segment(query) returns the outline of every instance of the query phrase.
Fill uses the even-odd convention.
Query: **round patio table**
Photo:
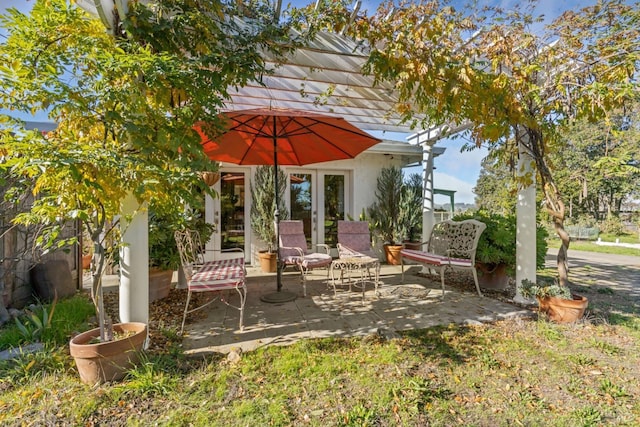
[[[338,269],[342,272],[340,279],[344,284],[344,275],[346,271],[349,291],[351,291],[352,280],[351,279],[351,273],[355,272],[359,274],[357,278],[357,274],[353,285],[362,289],[362,300],[364,305],[365,298],[366,282],[373,282],[376,296],[378,296],[378,288],[380,269],[380,261],[376,258],[365,256],[353,257],[340,258],[333,260],[330,267],[331,281],[334,291],[334,297],[337,296],[336,285],[335,270]],[[371,273],[372,268],[374,272],[373,280],[371,280]]]

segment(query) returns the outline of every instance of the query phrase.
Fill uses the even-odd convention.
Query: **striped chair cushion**
[[[207,262],[193,275],[189,284],[189,290],[195,292],[224,290],[229,289],[233,289],[244,286],[245,272],[243,258],[234,258],[229,259]]]
[[[441,265],[446,258],[442,256],[417,250],[405,249],[401,249],[401,256],[411,260],[427,264],[437,265]],[[448,260],[443,263],[448,263]]]
[[[444,258],[441,260],[441,264],[446,265],[448,265],[460,267],[471,267],[472,265],[471,260],[467,259],[453,258]]]

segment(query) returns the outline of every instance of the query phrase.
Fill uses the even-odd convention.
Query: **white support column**
[[[214,261],[214,251],[222,247],[221,244],[221,231],[220,229],[221,225],[219,220],[220,216],[219,207],[217,207],[212,197],[208,193],[205,196],[205,219],[206,223],[213,224],[216,226],[216,230],[211,237],[211,239],[206,243],[204,258],[205,256],[205,261]]]
[[[519,188],[516,209],[517,223],[516,244],[516,284],[520,284],[523,279],[527,279],[534,282],[536,281],[536,191],[535,184],[536,172],[533,159],[522,142],[529,136],[525,132],[519,131],[519,150],[518,173],[520,177],[526,176],[531,178],[531,184],[527,186],[521,185]],[[516,286],[516,293],[514,301],[520,303],[531,302],[523,297]]]
[[[148,324],[149,320],[149,302],[148,265],[149,261],[148,224],[148,213],[146,209],[140,209],[140,205],[133,194],[128,194],[123,201],[121,221],[122,239],[123,246],[120,250],[120,268],[121,272],[119,302],[119,308],[120,322],[140,322]]]
[[[422,240],[423,242],[428,240],[430,233],[435,223],[434,214],[434,198],[433,167],[433,157],[432,146],[425,143],[423,146],[423,223]]]

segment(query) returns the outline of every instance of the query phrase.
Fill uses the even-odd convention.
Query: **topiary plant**
[[[267,250],[271,253],[276,246],[276,240],[274,223],[275,201],[275,179],[272,166],[263,165],[257,167],[250,189],[252,197],[252,201],[250,213],[250,223],[253,231],[261,240],[267,244]],[[286,176],[282,170],[278,167],[279,216],[281,220],[289,218],[284,202],[284,195],[286,187]]]
[[[377,179],[377,184],[375,194],[376,200],[373,205],[369,208],[369,215],[371,219],[373,229],[377,232],[384,243],[393,245],[402,240],[402,227],[399,219],[400,213],[400,201],[403,185],[402,169],[392,166],[381,170],[380,174]]]
[[[402,236],[406,241],[413,242],[419,242],[422,236],[423,202],[423,182],[421,174],[415,173],[408,176],[404,181],[400,198],[399,214],[400,232]]]

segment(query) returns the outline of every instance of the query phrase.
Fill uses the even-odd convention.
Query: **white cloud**
[[[450,143],[444,154],[434,159],[434,165],[440,172],[454,175],[461,180],[475,183],[479,173],[482,159],[487,155],[487,149],[477,149],[470,151],[460,152],[460,145],[451,146]]]
[[[455,196],[455,203],[466,203],[473,204],[475,200],[475,195],[472,190],[475,185],[475,181],[471,183],[461,180],[454,176],[436,171],[434,174],[434,187],[439,189],[456,191]],[[448,196],[436,195],[434,200],[436,204],[440,204],[449,203],[449,199]]]

